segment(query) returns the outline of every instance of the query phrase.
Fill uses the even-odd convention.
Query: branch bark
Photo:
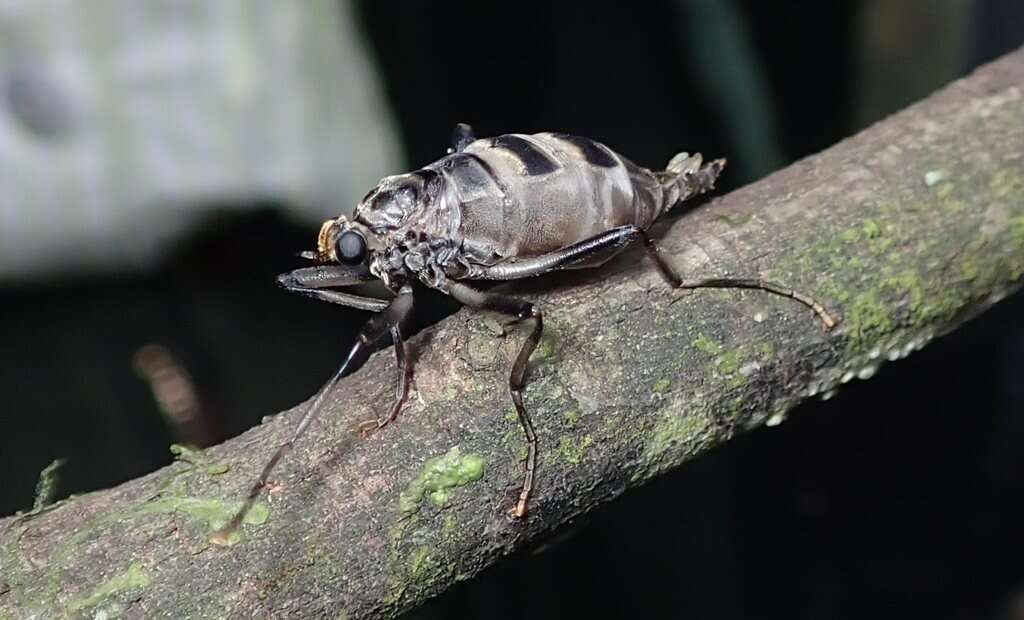
[[[417,396],[395,425],[364,441],[353,439],[352,427],[375,416],[390,396],[396,371],[390,355],[379,355],[332,394],[331,412],[312,429],[275,475],[275,484],[232,547],[211,546],[208,533],[231,514],[268,455],[291,431],[297,416],[289,411],[225,444],[113,489],[69,499],[40,514],[0,520],[0,618],[54,617],[120,613],[128,617],[391,617],[478,571],[550,530],[743,431],[780,422],[801,399],[828,395],[853,378],[868,379],[882,363],[904,357],[1017,289],[1024,276],[1024,54],[1022,49],[847,141],[678,219],[657,235],[670,260],[688,275],[758,274],[815,295],[843,319],[838,328],[826,334],[804,307],[758,292],[668,290],[638,251],[596,273],[581,272],[515,287],[520,294],[537,299],[546,312],[547,334],[532,362],[526,396],[541,442],[537,487],[528,519],[515,523],[506,516],[520,484],[525,447],[504,383],[523,333],[508,333],[492,320],[464,310],[418,337]]]

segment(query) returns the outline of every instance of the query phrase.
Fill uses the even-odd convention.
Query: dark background
[[[967,326],[865,382],[848,385],[829,403],[809,402],[782,427],[753,432],[605,508],[536,553],[521,554],[410,614],[414,617],[562,618],[568,615],[733,618],[854,618],[867,617],[1024,618],[1024,297],[1018,294]],[[479,135],[555,130],[595,137],[642,164],[657,168],[682,148],[730,156],[723,189],[740,186],[780,166],[821,149],[1024,42],[1024,3],[1014,2],[644,2],[391,3],[366,0],[356,4],[400,128],[409,162],[420,165],[441,155],[456,121],[471,122]],[[37,473],[55,458],[70,458],[61,473],[61,495],[110,486],[167,464],[171,442],[216,443],[311,395],[339,362],[346,342],[365,314],[286,295],[273,286],[273,275],[298,265],[292,255],[312,242],[318,224],[297,225],[283,215],[287,206],[269,200],[228,217],[212,204],[210,221],[174,247],[155,274],[6,284],[0,290],[0,390],[5,402],[0,444],[0,515],[31,507]],[[132,363],[141,346],[162,345],[200,403],[191,426],[170,425]],[[942,37],[942,11],[961,6],[957,44]],[[453,308],[440,299],[427,324]]]

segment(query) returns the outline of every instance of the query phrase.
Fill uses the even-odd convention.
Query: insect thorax
[[[460,213],[457,200],[453,197],[448,180],[434,171],[427,169],[383,179],[361,202],[355,213],[355,222],[366,228],[374,236],[375,256],[371,263],[371,271],[388,285],[406,279],[410,274],[433,288],[443,288],[447,277],[459,278],[469,269],[461,253],[460,226]]]

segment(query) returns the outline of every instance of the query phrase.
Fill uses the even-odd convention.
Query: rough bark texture
[[[352,439],[351,426],[378,414],[391,399],[396,372],[391,354],[379,355],[335,392],[330,409],[273,476],[275,484],[232,547],[209,545],[210,529],[229,516],[265,459],[297,423],[294,413],[282,415],[236,439],[117,488],[70,499],[40,514],[0,521],[0,618],[57,617],[390,617],[462,580],[549,530],[751,427],[778,424],[801,399],[829,395],[852,378],[868,379],[883,362],[906,356],[1014,290],[1024,277],[1024,51],[1018,51],[854,138],[672,222],[659,236],[671,261],[689,275],[759,274],[814,294],[843,319],[838,329],[826,334],[805,307],[759,292],[669,290],[637,251],[597,273],[579,273],[517,287],[546,311],[548,331],[533,359],[526,396],[541,442],[538,482],[529,519],[515,523],[506,516],[521,482],[524,444],[504,383],[522,333],[505,331],[496,320],[464,310],[418,337],[417,395],[397,423],[365,441]]]

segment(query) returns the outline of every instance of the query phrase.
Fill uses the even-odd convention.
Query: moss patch
[[[557,333],[550,325],[546,325],[537,346],[531,355],[531,359],[537,361],[543,361],[554,357],[557,349]]]
[[[575,466],[580,464],[585,456],[587,451],[593,443],[593,439],[591,435],[587,435],[578,441],[570,437],[563,437],[559,440],[558,453],[562,459],[571,465]]]
[[[228,501],[212,498],[180,497],[164,497],[147,502],[137,509],[137,514],[157,514],[180,513],[203,523],[207,533],[213,533],[228,524],[243,505],[243,501]],[[268,520],[269,509],[264,502],[255,502],[244,518],[243,523],[251,525],[262,525]],[[240,542],[240,534],[233,531],[223,543],[229,546]]]
[[[227,462],[213,460],[201,450],[187,445],[177,444],[171,444],[169,449],[176,461],[188,464],[185,468],[173,469],[161,483],[159,488],[162,492],[177,485],[188,477],[198,473],[213,476],[224,474],[231,468]],[[184,492],[179,489],[179,493]]]
[[[737,348],[723,353],[716,358],[715,362],[717,370],[722,374],[729,375],[736,373],[739,369],[745,356],[745,351],[740,348]]]
[[[1024,253],[1024,214],[1010,219],[1009,224],[1009,234],[1012,245],[1020,250]],[[1014,279],[1020,279],[1024,274],[1024,260],[1018,252],[1017,258],[1011,262],[1011,277]]]
[[[733,389],[741,387],[746,383],[747,377],[740,371],[746,363],[769,357],[774,353],[774,345],[767,342],[752,344],[745,344],[729,349],[702,333],[697,336],[692,342],[695,348],[709,355],[715,356],[713,362],[715,371],[720,375],[733,377],[728,386]],[[668,385],[659,381],[655,386],[655,391],[659,393],[658,386],[663,384],[663,389],[667,390]]]
[[[144,588],[150,585],[151,580],[140,563],[133,563],[124,572],[109,579],[95,589],[89,596],[71,601],[67,608],[68,612],[74,613],[100,604],[110,597],[123,591]]]
[[[442,507],[447,505],[453,489],[469,484],[482,478],[485,470],[485,459],[476,453],[463,455],[457,445],[443,455],[429,459],[419,474],[406,488],[401,494],[399,500],[399,510],[404,515],[411,515],[418,511],[425,494],[435,506]]]
[[[226,462],[222,461],[214,461],[201,450],[190,446],[178,444],[172,444],[169,449],[174,456],[176,460],[188,463],[204,473],[211,475],[218,475],[226,473],[230,469],[230,465]]]
[[[870,290],[856,295],[846,313],[846,324],[849,331],[858,337],[862,338],[873,333],[887,332],[892,325],[887,304],[881,299],[875,290]]]
[[[713,426],[712,422],[702,410],[683,412],[673,406],[661,416],[649,432],[641,461],[641,467],[633,477],[634,481],[652,476],[659,472],[667,469],[682,458],[683,454],[678,458],[665,458],[679,446],[692,445],[704,440]]]
[[[572,409],[564,412],[562,415],[563,421],[564,419],[565,426],[571,429],[576,427],[580,421],[581,415],[579,411],[574,409]]]
[[[422,578],[425,572],[427,572],[433,563],[431,555],[433,549],[429,547],[420,547],[410,556],[410,577],[415,580]]]
[[[880,237],[882,234],[882,226],[875,220],[870,218],[865,220],[862,229],[864,236],[869,239],[874,239]]]
[[[722,350],[722,345],[712,339],[705,334],[701,333],[692,342],[693,346],[704,353],[711,355],[718,355]]]

